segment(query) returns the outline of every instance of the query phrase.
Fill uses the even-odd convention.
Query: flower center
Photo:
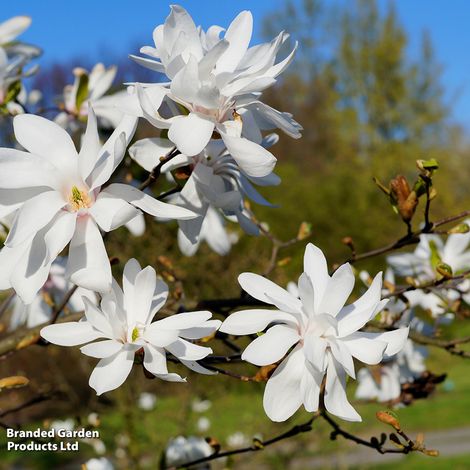
[[[137,340],[139,338],[140,334],[139,329],[136,327],[133,328],[131,336],[133,342]]]
[[[72,210],[76,212],[77,211],[88,208],[92,205],[92,201],[87,192],[79,189],[77,186],[73,186],[70,194],[68,199]]]

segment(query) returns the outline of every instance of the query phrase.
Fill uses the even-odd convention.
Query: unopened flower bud
[[[452,267],[445,263],[439,263],[436,268],[436,270],[442,277],[447,279],[452,278],[453,274]]]
[[[466,223],[462,223],[450,229],[447,233],[450,234],[461,234],[468,233],[470,230],[470,226]]]
[[[401,429],[399,421],[390,413],[386,411],[378,411],[376,414],[377,419],[382,422],[386,424],[388,424],[395,428],[396,430],[400,430]]]
[[[29,383],[29,379],[23,376],[9,376],[11,377],[7,377],[0,379],[0,390],[7,389],[23,387],[28,385]]]

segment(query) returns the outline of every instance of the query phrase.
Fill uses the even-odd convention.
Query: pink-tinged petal
[[[45,326],[40,332],[41,336],[46,340],[51,343],[62,346],[74,346],[90,342],[102,337],[102,334],[93,328],[91,324],[85,321],[80,321],[78,322],[73,322],[59,323],[52,325]]]
[[[282,322],[296,325],[297,323],[294,317],[290,314],[274,310],[256,309],[251,310],[246,310],[233,313],[225,319],[220,328],[219,331],[227,334],[240,335],[252,334],[263,331],[270,324],[276,322]]]
[[[144,347],[144,365],[145,369],[155,375],[164,375],[168,374],[167,364],[166,359],[166,353],[164,349],[160,347],[153,347],[152,345],[146,344]]]
[[[367,333],[360,332],[356,332],[340,340],[346,346],[350,353],[350,354],[363,363],[371,365],[377,364],[382,360],[385,351],[387,347],[387,343],[376,338],[367,336]]]
[[[89,210],[89,212],[102,230],[108,232],[118,228],[130,222],[142,212],[130,204],[122,199],[108,193],[106,190],[101,191],[92,207]]]
[[[4,148],[0,148],[0,188],[5,189],[18,189],[23,188],[46,187],[57,189],[61,187],[59,173],[55,167],[42,157],[32,154],[14,149]]]
[[[106,358],[116,354],[123,348],[124,344],[114,340],[103,340],[105,341],[94,342],[81,347],[80,349],[82,353],[88,356],[100,359]]]
[[[212,349],[208,347],[200,346],[180,338],[174,342],[164,348],[176,357],[181,360],[194,360],[196,361],[204,358],[212,353]]]
[[[151,215],[158,217],[173,219],[183,219],[183,220],[195,218],[196,214],[191,211],[173,204],[164,203],[129,185],[117,183],[109,185],[106,189],[106,193],[111,195],[117,198],[121,198],[134,206]]]
[[[72,175],[76,169],[77,161],[77,152],[70,136],[64,129],[54,122],[40,116],[29,114],[23,114],[15,117],[13,121],[15,136],[19,143],[30,153],[38,155],[50,163],[64,176]]]
[[[110,265],[104,244],[102,236],[96,224],[90,216],[86,215],[78,218],[77,223],[76,230],[70,244],[69,255],[67,266],[67,275],[73,283],[90,290],[101,292],[106,292],[110,290],[112,278]]]
[[[274,169],[277,159],[267,150],[263,147],[245,138],[230,135],[222,131],[221,136],[226,146],[228,151],[233,157],[242,170],[247,176],[254,177],[263,177],[269,175]]]
[[[354,286],[355,278],[350,265],[348,264],[344,264],[337,269],[328,281],[326,288],[317,313],[326,313],[332,316],[336,316],[343,307],[350,295]]]
[[[46,191],[26,201],[18,212],[4,245],[13,247],[18,245],[35,234],[49,223],[54,217],[67,203],[59,192],[55,191]]]
[[[214,129],[214,121],[204,117],[196,113],[191,113],[187,116],[178,116],[172,123],[168,133],[168,137],[182,153],[188,156],[193,156],[198,154],[206,147],[210,140]]]
[[[89,384],[96,392],[98,396],[104,393],[115,389],[122,385],[130,373],[132,369],[134,359],[135,351],[131,349],[124,348],[114,355],[100,360],[91,374],[89,381]]]
[[[275,363],[284,357],[290,348],[300,340],[299,335],[295,329],[285,325],[276,325],[269,328],[267,332],[251,342],[242,354],[242,359],[258,366],[263,366]]]
[[[301,392],[301,386],[302,376],[307,372],[305,364],[305,358],[301,348],[298,345],[278,367],[268,381],[265,389],[263,401],[264,409],[267,415],[272,421],[279,422],[285,421],[293,415],[303,403],[303,396]]]
[[[320,305],[322,300],[330,278],[328,274],[328,271],[326,259],[322,251],[317,247],[311,243],[309,243],[306,248],[304,258],[304,271],[309,277],[313,286],[315,311],[317,313],[328,313],[326,312],[320,312]]]
[[[342,366],[335,359],[331,353],[328,356],[328,365],[324,401],[325,406],[328,412],[347,421],[355,421],[359,422],[363,420],[360,416],[348,401],[346,393],[346,374]]]
[[[84,182],[87,179],[94,167],[97,161],[101,147],[96,116],[91,103],[88,108],[88,114],[87,127],[82,142],[81,149],[79,153],[78,162],[79,172]]]
[[[302,310],[302,304],[300,300],[276,284],[262,276],[251,273],[243,273],[238,276],[238,281],[242,288],[250,295],[256,299],[266,303],[276,305],[281,310],[286,309],[290,313],[300,313]]]

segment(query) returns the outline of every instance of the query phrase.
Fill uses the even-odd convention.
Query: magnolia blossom
[[[145,46],[140,51],[152,58],[130,56],[139,64],[166,75],[171,81],[166,84],[136,84],[134,91],[141,108],[136,108],[135,100],[129,100],[128,108],[145,118],[157,128],[168,129],[168,137],[183,154],[190,156],[198,155],[210,141],[215,131],[220,135],[228,151],[247,175],[257,177],[267,176],[273,169],[277,159],[261,145],[263,130],[279,128],[294,138],[299,138],[301,127],[288,113],[282,113],[259,101],[261,92],[276,83],[276,77],[284,71],[294,57],[295,49],[283,60],[276,64],[276,55],[288,36],[283,31],[270,43],[249,47],[252,34],[253,20],[250,11],[244,11],[237,16],[225,32],[224,37],[220,39],[221,27],[213,26],[206,32],[196,26],[184,8],[174,5],[164,24],[156,27],[153,34],[155,47]]]
[[[83,469],[86,470],[114,470],[114,466],[110,460],[104,457],[100,457],[102,458],[94,458],[90,459],[86,462],[83,465]]]
[[[245,197],[259,204],[273,207],[270,203],[258,193],[252,183],[263,186],[280,184],[280,179],[272,173],[264,177],[255,178],[247,176],[241,171],[236,162],[226,149],[222,140],[211,140],[198,156],[191,157],[179,155],[164,166],[164,172],[174,172],[183,167],[191,172],[182,189],[173,200],[178,205],[189,209],[198,214],[196,219],[179,222],[178,241],[181,251],[186,255],[191,256],[197,251],[201,240],[205,239],[214,251],[222,255],[228,253],[232,244],[229,236],[225,229],[222,215],[236,221],[249,234],[257,235],[259,230],[251,220],[244,203]],[[160,156],[170,152],[173,143],[165,139],[157,138],[147,138],[139,141],[132,146],[129,151],[132,158],[149,172],[158,164]],[[263,140],[263,146],[268,147],[277,142],[277,136],[273,134]],[[181,184],[180,180],[175,181]]]
[[[25,323],[28,327],[33,327],[49,321],[53,313],[53,306],[55,302],[60,302],[73,286],[65,279],[66,259],[59,257],[52,263],[49,275],[46,282],[31,304],[25,304],[19,297],[15,297],[13,309],[10,319],[10,329],[14,330]],[[94,293],[88,290],[79,287],[72,295],[68,301],[66,307],[72,312],[79,312],[84,310],[84,304],[82,298],[87,297],[91,302],[96,303],[96,297]]]
[[[168,372],[166,361],[166,350],[189,368],[200,373],[213,374],[196,362],[212,352],[211,348],[200,346],[190,341],[199,339],[215,332],[221,323],[217,320],[209,320],[212,316],[211,312],[203,311],[180,313],[152,322],[153,318],[165,303],[168,295],[168,287],[163,281],[157,280],[155,270],[149,266],[142,270],[139,264],[134,258],[126,263],[123,276],[123,291],[114,280],[112,291],[103,296],[100,307],[95,306],[85,298],[85,318],[78,322],[70,322],[46,326],[41,331],[41,336],[49,342],[63,346],[73,346],[88,343],[80,348],[83,354],[100,359],[88,382],[98,395],[117,388],[125,381],[132,369],[135,353],[140,350],[144,352],[143,366],[151,373],[163,380],[180,382],[185,380],[177,374]]]
[[[356,399],[369,400],[376,400],[380,402],[386,402],[397,399],[401,393],[401,384],[412,382],[426,370],[425,361],[427,354],[426,349],[420,346],[416,346],[412,340],[408,339],[405,344],[404,348],[391,360],[384,363],[381,367],[371,369],[367,368],[360,369],[357,376],[358,382],[358,387],[355,395]]]
[[[16,216],[0,255],[0,289],[14,288],[25,304],[31,303],[47,279],[52,263],[59,253],[70,243],[66,273],[71,282],[87,289],[102,292],[108,291],[111,286],[111,269],[100,230],[111,231],[135,218],[142,210],[152,215],[170,218],[190,218],[196,216],[187,209],[163,203],[129,185],[123,184],[109,184],[106,188],[102,188],[124,157],[127,144],[135,132],[136,118],[126,116],[103,146],[99,141],[96,118],[90,107],[87,129],[79,154],[68,133],[55,123],[41,117],[27,114],[16,116],[13,123],[16,139],[28,151],[0,148],[0,218],[17,210]]]
[[[202,438],[191,436],[186,438],[182,436],[179,436],[169,442],[165,452],[165,463],[167,467],[177,467],[189,462],[202,458],[207,457],[214,452],[213,448]],[[195,469],[202,470],[206,470],[210,469],[210,464],[206,463],[192,467]]]
[[[156,402],[157,404],[157,399],[156,395],[151,393],[145,392],[144,392],[139,395],[138,400],[138,404],[139,408],[145,411],[149,411],[155,408]]]
[[[0,23],[0,47],[4,48],[9,55],[20,55],[32,58],[38,56],[41,52],[41,50],[35,46],[16,41],[18,36],[22,34],[30,26],[32,21],[30,17],[26,16],[17,16]]]
[[[449,235],[445,243],[439,235],[427,234],[420,235],[420,242],[413,253],[402,253],[389,256],[386,260],[398,275],[405,276],[414,276],[423,281],[429,281],[436,278],[436,272],[434,268],[436,262],[441,262],[450,266],[455,274],[470,268],[470,232],[462,234],[458,233]]]
[[[300,276],[298,286],[300,299],[260,275],[246,273],[239,275],[239,283],[248,294],[259,300],[275,306],[277,310],[257,309],[237,312],[229,316],[219,330],[228,334],[243,335],[268,330],[249,345],[242,354],[243,359],[261,367],[281,361],[266,385],[263,404],[268,417],[274,421],[285,421],[303,404],[307,411],[316,411],[319,406],[320,387],[326,373],[324,404],[329,412],[349,421],[360,421],[361,417],[346,399],[346,375],[355,378],[353,357],[367,364],[378,364],[383,358],[396,354],[403,346],[407,338],[408,327],[382,333],[363,332],[359,330],[385,307],[387,300],[381,300],[382,274],[378,274],[365,294],[350,305],[344,305],[351,293],[355,280],[350,264],[343,264],[330,278],[325,257],[319,248],[309,243],[306,249],[304,260],[304,273]]]
[[[117,66],[111,66],[107,68],[101,63],[97,63],[90,72],[80,67],[75,68],[73,72],[75,79],[73,85],[67,85],[64,89],[64,104],[65,112],[59,113],[54,120],[63,127],[66,128],[71,127],[74,131],[76,128],[76,119],[85,120],[88,114],[89,103],[92,104],[94,112],[104,126],[113,128],[117,127],[124,114],[115,106],[119,99],[128,95],[125,90],[108,96],[104,96],[111,88],[117,72]]]
[[[198,431],[202,433],[208,431],[208,428],[209,430],[211,424],[209,419],[206,417],[200,417],[197,421],[196,426]]]

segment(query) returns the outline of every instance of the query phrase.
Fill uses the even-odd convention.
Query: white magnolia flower
[[[455,274],[470,268],[470,232],[463,234],[452,234],[448,236],[445,243],[439,235],[427,234],[420,235],[420,242],[413,253],[401,253],[387,257],[387,262],[395,271],[399,276],[412,276],[416,277],[421,281],[429,281],[436,278],[436,271],[433,265],[437,259],[441,262],[450,266]]]
[[[126,263],[123,276],[123,292],[115,281],[112,291],[103,296],[99,309],[85,298],[85,318],[78,322],[70,322],[46,326],[41,331],[41,335],[49,342],[63,346],[72,346],[88,343],[80,348],[83,354],[100,359],[91,376],[89,383],[96,391],[98,395],[117,388],[125,381],[133,366],[135,353],[143,348],[144,355],[143,366],[150,372],[159,378],[169,381],[186,381],[177,374],[168,372],[166,361],[166,350],[187,366],[198,373],[213,374],[196,362],[202,359],[212,352],[211,348],[200,346],[190,341],[199,339],[214,333],[220,324],[220,320],[209,320],[213,314],[207,311],[188,312],[177,314],[152,322],[155,315],[165,303],[168,295],[168,287],[163,281],[157,280],[155,270],[149,266],[142,270],[134,258]]]
[[[191,436],[187,438],[180,436],[169,441],[165,454],[165,463],[167,467],[176,467],[201,458],[207,457],[213,453],[214,451],[210,445],[202,438]],[[206,470],[210,468],[210,465],[206,463],[192,467],[195,469],[202,470]]]
[[[36,294],[46,281],[53,261],[70,242],[66,276],[75,284],[88,289],[101,292],[109,291],[111,284],[111,270],[100,230],[111,231],[135,218],[141,210],[153,215],[171,218],[191,218],[196,215],[186,209],[163,203],[129,185],[123,184],[109,184],[106,188],[102,188],[124,157],[127,145],[135,130],[136,118],[126,116],[104,145],[100,146],[97,128],[96,118],[91,107],[87,129],[80,152],[77,152],[70,136],[57,124],[41,117],[27,114],[14,117],[13,121],[16,139],[28,151],[0,148],[0,217],[18,210],[13,224],[0,255],[0,289],[13,288],[25,303],[32,303]]]
[[[41,52],[41,50],[35,46],[18,42],[17,37],[30,27],[32,21],[30,17],[26,16],[17,16],[0,23],[0,47],[4,48],[10,56],[15,55],[23,55],[32,58],[38,56]]]
[[[255,178],[244,175],[233,158],[227,151],[221,139],[210,141],[206,147],[199,155],[192,157],[179,155],[162,168],[168,173],[182,167],[190,168],[191,174],[181,191],[171,200],[180,206],[185,207],[198,214],[198,217],[190,221],[179,222],[178,241],[181,251],[188,256],[192,256],[197,250],[202,240],[206,240],[210,247],[219,254],[224,255],[228,253],[233,243],[225,228],[223,215],[238,223],[247,234],[258,235],[259,229],[252,221],[245,207],[245,198],[262,205],[273,206],[259,194],[252,183],[262,186],[276,185],[280,183],[279,177],[272,173],[264,177]],[[174,145],[166,139],[150,138],[138,141],[128,150],[132,158],[149,172],[158,164],[160,156],[168,153]],[[278,141],[276,134],[272,134],[262,141],[264,147],[268,147]]]
[[[67,85],[64,89],[64,104],[65,112],[59,113],[54,120],[63,127],[75,130],[77,124],[76,119],[85,120],[88,113],[89,104],[93,105],[93,110],[103,126],[108,127],[116,128],[123,117],[123,113],[115,106],[119,99],[124,97],[128,94],[126,90],[116,93],[112,95],[104,96],[111,88],[117,72],[117,66],[111,66],[107,68],[101,63],[97,63],[90,72],[80,67],[75,68],[73,71],[75,78],[73,85]]]
[[[90,459],[86,462],[83,464],[84,470],[111,470],[115,469],[111,461],[104,457],[100,457],[102,458],[94,458]]]
[[[196,399],[192,401],[191,407],[193,412],[202,413],[207,411],[212,405],[211,401],[206,399],[204,400]]]
[[[14,300],[13,311],[10,320],[10,329],[13,330],[25,324],[29,327],[33,327],[49,321],[53,313],[53,303],[59,303],[73,286],[65,277],[66,265],[67,259],[59,257],[52,263],[48,278],[46,282],[31,304],[25,304],[17,295]],[[96,303],[96,295],[92,292],[86,289],[78,288],[70,298],[66,306],[72,312],[79,312],[84,310],[84,304],[82,298],[87,297],[92,303]]]
[[[397,399],[401,393],[401,384],[412,382],[422,374],[426,370],[425,359],[427,355],[427,351],[424,347],[415,345],[413,341],[408,339],[405,344],[404,348],[393,358],[374,371],[367,368],[360,369],[357,376],[358,382],[358,387],[355,395],[356,399],[369,400],[376,400],[380,402],[386,402]]]
[[[277,53],[289,35],[282,32],[270,43],[249,47],[252,34],[253,19],[250,11],[244,11],[237,16],[226,31],[223,38],[218,37],[223,29],[214,25],[206,32],[196,26],[184,8],[174,4],[164,25],[156,26],[153,35],[155,47],[144,46],[140,51],[152,58],[131,57],[141,65],[167,75],[172,82],[168,84],[136,84],[135,90],[141,109],[136,108],[135,97],[133,105],[134,112],[144,117],[157,128],[168,129],[168,137],[183,154],[190,156],[199,154],[211,140],[214,131],[220,135],[226,147],[237,163],[247,175],[256,177],[267,176],[273,169],[277,159],[261,145],[262,137],[261,131],[279,128],[294,138],[299,138],[301,126],[293,120],[290,114],[280,112],[259,101],[261,92],[276,83],[276,77],[284,71],[294,56],[295,49],[282,61],[275,64]]]
[[[209,419],[206,417],[200,417],[197,421],[196,426],[198,431],[201,432],[205,432],[209,429],[211,424]]]
[[[50,425],[50,429],[54,429],[56,432],[60,430],[72,431],[75,427],[75,422],[73,419],[69,418],[68,419],[62,420],[57,420],[53,421]]]
[[[140,409],[147,411],[154,409],[157,401],[157,399],[156,395],[151,393],[145,392],[144,392],[139,395],[138,400],[138,405]]]
[[[361,418],[348,401],[346,394],[346,375],[355,378],[353,357],[367,364],[377,364],[384,358],[395,354],[404,346],[409,328],[380,333],[358,331],[385,307],[387,300],[381,300],[381,272],[377,275],[366,293],[352,304],[344,305],[351,293],[355,280],[350,264],[344,264],[329,277],[326,260],[320,249],[309,243],[306,249],[304,260],[304,273],[299,277],[298,287],[300,299],[263,277],[255,274],[247,273],[239,275],[239,283],[246,292],[257,299],[275,306],[276,310],[257,309],[237,312],[229,316],[219,330],[229,334],[243,335],[268,330],[252,342],[241,355],[243,359],[256,365],[262,366],[282,361],[268,381],[264,392],[264,408],[269,418],[275,421],[285,421],[303,404],[307,411],[317,411],[319,404],[320,387],[326,373],[324,402],[327,410],[345,420],[360,422]]]
[[[228,436],[226,440],[228,447],[233,448],[239,448],[247,446],[250,444],[250,439],[243,433],[239,431]]]

